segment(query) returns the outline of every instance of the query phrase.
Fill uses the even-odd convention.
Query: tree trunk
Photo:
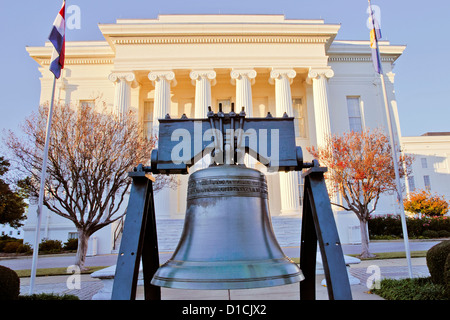
[[[371,254],[369,250],[369,239],[367,231],[367,221],[365,221],[362,219],[360,219],[360,226],[361,238],[361,242],[362,248],[360,256],[362,258],[368,258],[376,256],[372,254]]]
[[[80,270],[85,270],[86,268],[84,267],[87,251],[88,245],[88,241],[90,236],[86,231],[82,229],[78,229],[78,246],[77,250],[76,257],[75,265],[79,266]]]

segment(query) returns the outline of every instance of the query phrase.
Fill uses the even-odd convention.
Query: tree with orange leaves
[[[436,194],[433,195],[430,191],[423,190],[419,190],[411,193],[409,199],[404,199],[404,207],[406,211],[422,214],[426,216],[438,216],[445,215],[449,210],[449,205],[445,198]]]
[[[307,149],[320,163],[330,169],[325,178],[336,188],[331,188],[331,193],[338,193],[343,199],[342,203],[331,203],[334,205],[356,214],[360,222],[362,248],[361,257],[365,258],[374,256],[369,252],[369,241],[366,231],[370,214],[375,210],[382,193],[396,191],[395,174],[389,139],[380,129],[369,131],[343,133],[341,136],[335,135],[328,138],[325,146],[316,148],[312,147]],[[401,155],[398,160],[400,178],[410,172],[412,160],[410,156]]]

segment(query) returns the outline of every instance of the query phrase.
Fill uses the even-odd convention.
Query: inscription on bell
[[[210,177],[202,179],[193,179],[189,181],[187,199],[189,200],[197,198],[210,197],[229,197],[233,196],[250,197],[258,197],[266,199],[268,194],[266,181],[265,181],[264,177],[258,178],[248,176],[238,177],[234,176],[233,179],[225,179],[222,177],[218,178]]]

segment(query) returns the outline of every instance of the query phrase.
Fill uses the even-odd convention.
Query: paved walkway
[[[361,285],[352,285],[353,299],[358,300],[365,300],[382,299],[375,295],[367,293],[368,289],[366,284],[374,279],[385,278],[401,278],[408,277],[408,270],[406,259],[392,259],[388,260],[378,260],[364,261],[359,264],[352,265],[349,270],[350,274],[361,281]],[[83,300],[90,300],[94,294],[103,287],[102,282],[87,275],[81,275],[79,279],[81,284],[80,289],[68,289],[72,286],[67,284],[70,275],[65,276],[43,277],[36,277],[35,293],[48,292],[75,294]],[[301,223],[300,219],[274,217],[272,220],[274,231],[280,244],[287,255],[291,257],[299,257],[299,232]],[[183,220],[159,220],[157,224],[158,228],[158,243],[161,263],[168,259],[178,243],[183,227]],[[231,299],[298,299],[298,284],[285,286],[261,289],[239,290],[232,291]],[[210,299],[228,299],[228,292],[203,292],[196,290],[176,290],[163,288],[163,299],[199,299],[203,296]],[[38,258],[38,268],[63,266],[73,265],[74,256],[54,256],[50,258]],[[388,242],[374,242],[370,244],[371,252],[393,252],[404,251],[403,241],[390,241]],[[87,257],[86,266],[107,266],[116,264],[117,255],[112,254],[92,257]],[[31,258],[20,259],[0,260],[0,264],[16,270],[31,268]],[[429,275],[427,266],[424,258],[414,258],[413,263],[413,276],[418,277],[424,277]],[[411,250],[427,250],[440,241],[415,241],[410,243]],[[326,288],[320,285],[323,275],[317,275],[317,299],[328,299]],[[360,254],[360,245],[343,245],[344,254]],[[21,295],[29,292],[29,278],[21,278]]]
[[[101,289],[103,288],[103,284],[100,280],[91,278],[90,275],[79,275],[79,287],[77,287],[70,275],[63,275],[61,276],[36,277],[35,288],[34,293],[53,293],[62,295],[65,294],[77,295],[82,300],[91,300],[94,295]],[[30,278],[20,278],[20,294],[23,295],[29,294],[30,285]]]

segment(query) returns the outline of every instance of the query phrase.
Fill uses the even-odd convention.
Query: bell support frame
[[[152,180],[148,178],[147,173],[186,174],[192,162],[173,164],[170,160],[171,149],[174,145],[171,135],[176,129],[183,129],[194,134],[194,121],[209,124],[212,129],[218,128],[223,136],[225,127],[236,129],[252,128],[260,129],[265,128],[281,130],[280,141],[284,144],[280,148],[277,171],[300,171],[305,168],[311,168],[303,173],[305,180],[300,252],[300,266],[306,278],[300,284],[300,300],[315,300],[315,278],[317,243],[319,243],[327,285],[329,300],[351,300],[352,296],[344,258],[323,174],[327,169],[323,167],[315,160],[311,163],[304,163],[301,148],[295,146],[294,119],[286,116],[282,118],[273,118],[270,114],[265,118],[245,118],[245,113],[235,114],[233,110],[230,114],[224,116],[219,107],[219,113],[208,112],[208,119],[187,119],[185,115],[180,119],[172,119],[168,116],[160,121],[160,130],[159,149],[152,152],[151,166],[144,167],[140,165],[128,174],[133,179],[117,264],[111,300],[134,300],[136,296],[136,288],[140,262],[142,257],[144,284],[144,299],[149,300],[161,300],[161,288],[149,283],[159,266],[155,211],[153,196]],[[207,144],[202,144],[192,155],[191,159],[195,159],[205,148]],[[221,140],[215,136],[214,141],[215,148],[222,150],[223,145],[218,144]],[[245,153],[249,153],[250,147],[244,144]],[[259,160],[259,150],[253,150]],[[271,161],[265,165],[271,170]]]

